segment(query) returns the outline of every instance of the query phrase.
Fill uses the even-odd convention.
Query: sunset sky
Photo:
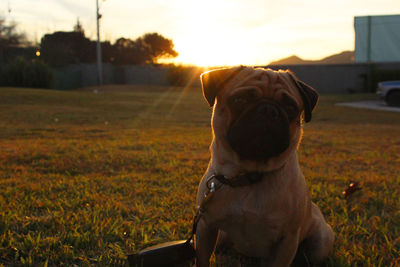
[[[101,21],[101,39],[113,41],[120,37],[135,39],[145,33],[157,32],[168,38],[172,39],[180,56],[174,60],[178,63],[205,65],[265,65],[271,61],[295,54],[305,59],[317,59],[346,50],[354,50],[354,29],[353,24],[354,16],[396,14],[400,14],[400,0],[273,0],[205,0],[201,1],[183,0],[147,0],[143,1],[127,0],[99,0],[103,17]],[[27,32],[29,38],[39,42],[43,34],[58,31],[71,31],[76,22],[78,16],[88,38],[96,39],[95,8],[96,0],[0,0],[0,14],[8,20],[17,22],[20,29]]]

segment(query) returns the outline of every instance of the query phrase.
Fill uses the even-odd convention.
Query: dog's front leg
[[[196,235],[196,267],[209,267],[209,260],[214,250],[218,233],[218,229],[210,227],[204,220],[200,220],[197,226]]]
[[[270,266],[283,267],[290,266],[296,254],[298,246],[299,236],[300,236],[299,231],[295,233],[289,233],[276,245],[278,246],[273,249],[277,251],[266,260],[262,262],[262,266]]]

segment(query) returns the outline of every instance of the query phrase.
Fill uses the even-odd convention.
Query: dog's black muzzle
[[[280,107],[280,105],[272,100],[265,100],[265,99],[253,104],[242,111],[233,122],[230,127],[227,134],[227,140],[234,151],[244,160],[253,160],[260,161],[277,156],[284,152],[289,147],[290,139],[290,133],[288,116],[284,109]]]

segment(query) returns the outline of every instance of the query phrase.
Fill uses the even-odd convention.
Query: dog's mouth
[[[278,156],[288,148],[290,143],[290,132],[288,115],[283,108],[273,101],[262,100],[252,105],[239,114],[235,120],[232,123],[227,133],[227,140],[232,149],[238,154],[241,159],[246,160],[262,161],[272,157]]]

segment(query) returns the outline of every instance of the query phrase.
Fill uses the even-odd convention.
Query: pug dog
[[[205,99],[213,110],[211,119],[213,139],[210,146],[211,158],[207,170],[200,183],[197,196],[197,204],[202,206],[200,219],[195,232],[196,262],[198,267],[209,266],[209,260],[217,244],[229,244],[238,252],[247,256],[261,258],[262,266],[290,266],[297,252],[302,254],[309,263],[317,263],[323,261],[333,249],[334,234],[331,228],[326,222],[319,208],[311,200],[306,182],[299,165],[297,152],[302,136],[302,124],[311,120],[313,110],[317,103],[319,95],[313,88],[301,81],[289,71],[265,69],[240,66],[241,67],[218,69],[203,73],[200,78]],[[210,192],[210,182],[214,191],[204,208],[203,200]]]

